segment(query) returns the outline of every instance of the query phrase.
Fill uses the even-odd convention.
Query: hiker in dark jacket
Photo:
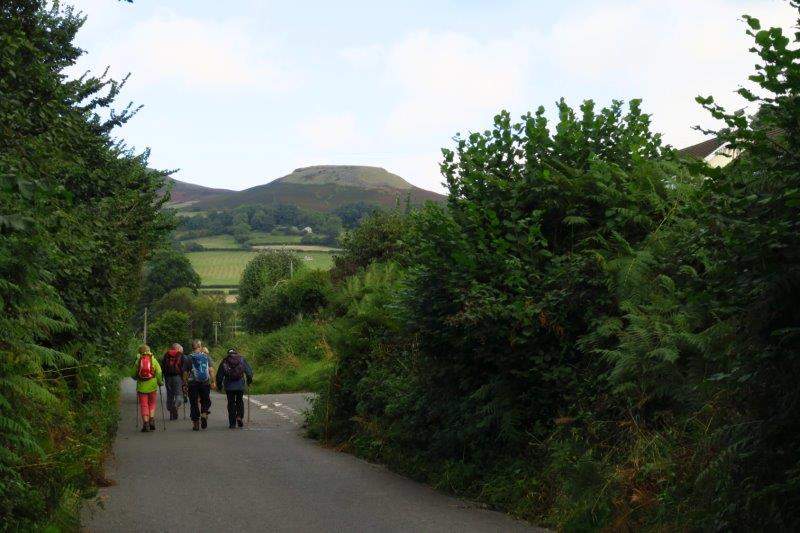
[[[170,420],[178,420],[178,409],[183,403],[183,373],[184,357],[183,348],[179,343],[174,343],[170,349],[165,353],[161,361],[161,366],[165,382],[167,394],[167,408],[170,414]]]
[[[216,373],[216,386],[218,391],[224,388],[227,398],[227,407],[230,429],[243,427],[244,407],[243,396],[246,385],[251,385],[253,378],[252,369],[243,356],[234,349],[230,349],[220,364]]]

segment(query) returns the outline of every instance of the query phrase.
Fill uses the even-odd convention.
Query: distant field
[[[200,276],[202,285],[238,285],[241,274],[248,261],[252,259],[259,252],[231,250],[229,251],[215,251],[191,252],[186,254],[189,258],[194,268]],[[332,266],[332,254],[328,252],[314,251],[303,251],[298,253],[308,267],[327,270]]]
[[[273,235],[263,232],[251,232],[251,244],[256,245],[300,244],[301,236],[293,235]],[[235,250],[241,248],[235,241],[232,235],[226,234],[188,239],[186,242],[195,242],[207,248],[222,248]]]
[[[298,235],[274,235],[264,232],[255,231],[251,233],[251,243],[254,245],[283,244],[299,244],[302,237]]]
[[[185,242],[195,242],[207,248],[214,248],[239,249],[240,247],[233,238],[233,235],[213,235],[215,236],[210,236],[191,239]]]

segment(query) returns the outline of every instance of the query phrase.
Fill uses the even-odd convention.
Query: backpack
[[[165,370],[166,375],[180,375],[182,372],[182,354],[178,352],[168,351],[166,354],[165,363],[166,361]]]
[[[192,365],[192,374],[194,381],[202,383],[209,381],[210,377],[209,372],[209,360],[207,356],[201,353],[196,353],[191,355]]]
[[[245,370],[243,358],[239,355],[228,355],[223,363],[223,369],[227,377],[228,381],[238,381],[243,377]]]
[[[152,354],[144,354],[140,356],[138,364],[137,377],[140,380],[147,380],[151,379],[155,376],[155,372],[152,360]]]

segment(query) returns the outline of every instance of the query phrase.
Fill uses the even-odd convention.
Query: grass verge
[[[293,392],[315,392],[327,381],[334,364],[332,353],[327,343],[330,325],[312,320],[302,320],[269,333],[242,335],[237,338],[234,344],[250,363],[254,371],[254,380],[250,391],[255,394]],[[221,361],[225,351],[221,348],[214,353],[215,362]]]

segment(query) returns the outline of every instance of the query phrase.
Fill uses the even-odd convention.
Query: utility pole
[[[221,324],[222,323],[218,321],[214,321],[213,323],[214,331],[214,340],[215,346],[218,345],[218,328]]]
[[[144,315],[143,337],[143,343],[147,345],[147,330],[148,324],[147,325],[148,314],[148,310],[145,306]]]

